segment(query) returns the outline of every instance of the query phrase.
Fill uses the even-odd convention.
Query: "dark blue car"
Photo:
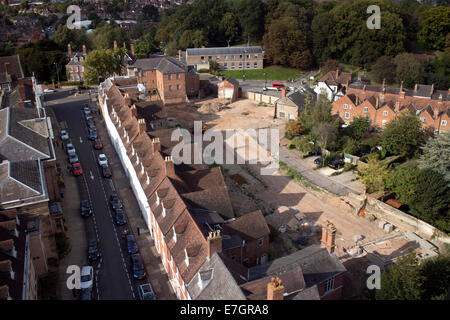
[[[115,212],[115,218],[116,224],[120,226],[126,224],[126,221],[124,213],[122,209],[116,209]]]
[[[126,237],[127,245],[127,249],[129,254],[134,254],[138,252],[138,249],[137,244],[133,235],[127,235]]]
[[[89,139],[93,141],[94,140],[98,138],[98,135],[96,130],[90,130],[89,133]]]
[[[131,262],[131,266],[133,275],[134,278],[138,279],[142,279],[145,277],[146,273],[145,273],[143,265],[140,259],[140,255],[136,253],[137,254],[132,254],[130,257]]]

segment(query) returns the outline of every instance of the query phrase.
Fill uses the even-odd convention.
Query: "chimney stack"
[[[400,93],[404,92],[403,91],[403,81],[402,79],[400,89]]]
[[[69,58],[72,56],[72,51],[70,43],[67,45],[67,50]]]
[[[181,61],[182,51],[180,50],[178,50],[178,60]]]
[[[366,90],[366,85],[363,85],[363,92],[367,91]]]
[[[138,119],[139,131],[140,134],[145,133],[147,128],[145,119],[141,118],[143,119]]]
[[[130,107],[131,113],[131,114],[133,117],[137,117],[137,110],[135,105],[134,104]]]
[[[133,57],[135,54],[135,50],[134,45],[132,42],[130,45],[130,50]]]
[[[209,232],[209,234],[207,238],[208,252],[208,259],[210,259],[215,252],[222,252],[222,238],[220,234],[220,230],[216,230],[218,231]]]
[[[374,107],[378,108],[379,106],[379,97],[377,94],[376,101],[376,106]]]
[[[434,82],[431,87],[430,94],[430,96],[432,96],[434,92]]]
[[[117,47],[117,42],[115,39],[113,43],[113,48],[116,49]]]
[[[286,90],[284,87],[282,90],[282,97],[281,95],[282,98],[286,97]]]
[[[267,290],[267,300],[284,300],[284,287],[280,278],[278,277],[274,278],[272,277],[270,282],[268,283]]]
[[[165,175],[171,177],[175,176],[174,162],[173,161],[171,156],[167,156],[166,158],[165,156]]]
[[[385,79],[384,77],[382,85],[382,90],[384,94],[385,91]]]
[[[418,84],[415,84],[414,91],[417,92],[418,88]]]
[[[326,226],[322,228],[322,235],[321,246],[326,248],[329,252],[329,253],[333,253],[335,249],[335,239],[336,229],[333,223],[331,223],[328,219],[326,222]]]
[[[127,43],[123,42],[123,48],[126,49],[126,44]]]
[[[337,68],[336,73],[336,78],[340,77],[339,76],[339,68]]]
[[[400,103],[401,102],[397,101],[395,103],[395,113],[398,113],[400,110]]]
[[[152,152],[153,154],[159,151],[161,151],[161,145],[160,140],[159,138],[155,138],[153,139],[152,140]]]
[[[82,52],[85,57],[87,54],[86,46],[83,44],[82,47]]]

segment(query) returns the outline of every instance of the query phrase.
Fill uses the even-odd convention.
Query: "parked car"
[[[72,155],[76,154],[76,151],[72,143],[68,143],[67,146],[67,152],[69,156]]]
[[[146,284],[139,285],[138,290],[138,295],[141,301],[142,300],[156,300],[156,296],[150,283],[146,283]]]
[[[133,235],[128,235],[126,236],[127,250],[129,254],[133,254],[138,252],[138,248],[137,244]]]
[[[56,91],[57,90],[55,90],[51,88],[48,88],[44,90],[44,93],[52,93]]]
[[[86,122],[90,121],[94,121],[92,116],[89,114],[84,116],[86,117],[85,118]]]
[[[286,87],[285,86],[283,83],[275,82],[273,82],[272,85],[272,87],[274,87],[278,89],[282,89]]]
[[[98,163],[100,166],[107,165],[108,165],[108,161],[106,155],[104,154],[100,154],[98,157]]]
[[[314,160],[314,164],[320,165],[321,164],[323,160],[322,157],[318,157],[320,158],[317,158]]]
[[[67,140],[69,139],[69,135],[67,131],[65,130],[61,130],[61,134],[60,135],[62,140]]]
[[[142,300],[156,300],[156,296],[151,284],[149,283],[144,283],[146,284],[142,284],[138,287],[138,291],[139,299]]]
[[[92,215],[92,210],[91,208],[88,200],[81,200],[81,214],[83,217],[87,217],[91,215]]]
[[[96,139],[95,139],[93,144],[94,148],[94,149],[99,150],[103,148],[103,145],[100,139],[98,138]]]
[[[85,288],[87,289],[82,289],[81,291],[80,300],[92,300],[92,288]]]
[[[81,275],[81,289],[86,289],[91,288],[93,287],[94,277],[94,271],[92,266],[85,266],[82,268]]]
[[[103,165],[102,168],[102,174],[104,178],[110,178],[112,177],[112,173],[110,169],[107,165]]]
[[[78,162],[73,164],[72,165],[72,171],[74,176],[78,176],[83,174],[82,168],[80,163]]]
[[[334,160],[329,163],[328,166],[329,167],[336,170],[340,169],[344,167],[345,163],[342,159],[336,159],[338,160]]]
[[[117,195],[118,194],[113,193],[112,195],[111,193],[110,200],[111,208],[114,210],[119,208],[121,209],[123,207],[121,202]]]
[[[144,278],[146,274],[144,270],[144,268],[142,262],[138,253],[137,253],[130,255],[132,274],[133,272],[133,277],[137,279],[142,279]]]
[[[87,115],[91,114],[91,111],[87,104],[85,104],[83,108],[84,114]]]
[[[97,260],[100,256],[100,252],[98,246],[97,240],[93,239],[94,240],[90,240],[88,244],[88,257],[89,261],[93,261]]]
[[[116,225],[121,226],[126,224],[126,221],[123,209],[118,208],[116,209],[115,210],[115,219]]]
[[[89,139],[93,141],[98,138],[98,134],[96,130],[91,130],[93,129],[89,130]]]
[[[87,125],[87,126],[89,129],[90,130],[96,130],[95,123],[93,119],[90,119],[86,121]]]
[[[79,160],[76,154],[71,154],[73,155],[69,155],[69,161],[71,165],[72,163],[72,165],[77,162],[79,162]]]

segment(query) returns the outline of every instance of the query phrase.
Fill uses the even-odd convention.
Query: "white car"
[[[61,130],[61,139],[63,140],[67,140],[69,139],[69,135],[67,131],[65,130]]]
[[[72,143],[68,143],[67,146],[67,152],[69,156],[77,154],[76,153],[76,151]]]
[[[81,275],[81,289],[86,289],[91,288],[93,287],[94,275],[94,271],[92,266],[85,266],[82,268]]]
[[[48,88],[44,90],[44,93],[51,93],[56,91],[56,90],[49,88]]]
[[[106,166],[108,165],[108,161],[106,155],[104,154],[100,154],[98,157],[98,162],[100,166],[106,165]]]
[[[138,287],[138,292],[140,300],[156,300],[156,297],[152,287],[151,284],[147,283],[145,284],[143,284]]]

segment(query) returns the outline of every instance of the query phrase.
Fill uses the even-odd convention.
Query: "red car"
[[[107,165],[103,165],[102,168],[102,173],[104,178],[110,178],[112,177],[112,173],[110,169]]]
[[[72,165],[72,171],[74,175],[74,176],[78,176],[83,174],[83,173],[80,163],[77,162]]]
[[[94,149],[99,150],[103,148],[103,145],[100,139],[98,138],[96,139],[95,140],[93,144],[94,148]]]

